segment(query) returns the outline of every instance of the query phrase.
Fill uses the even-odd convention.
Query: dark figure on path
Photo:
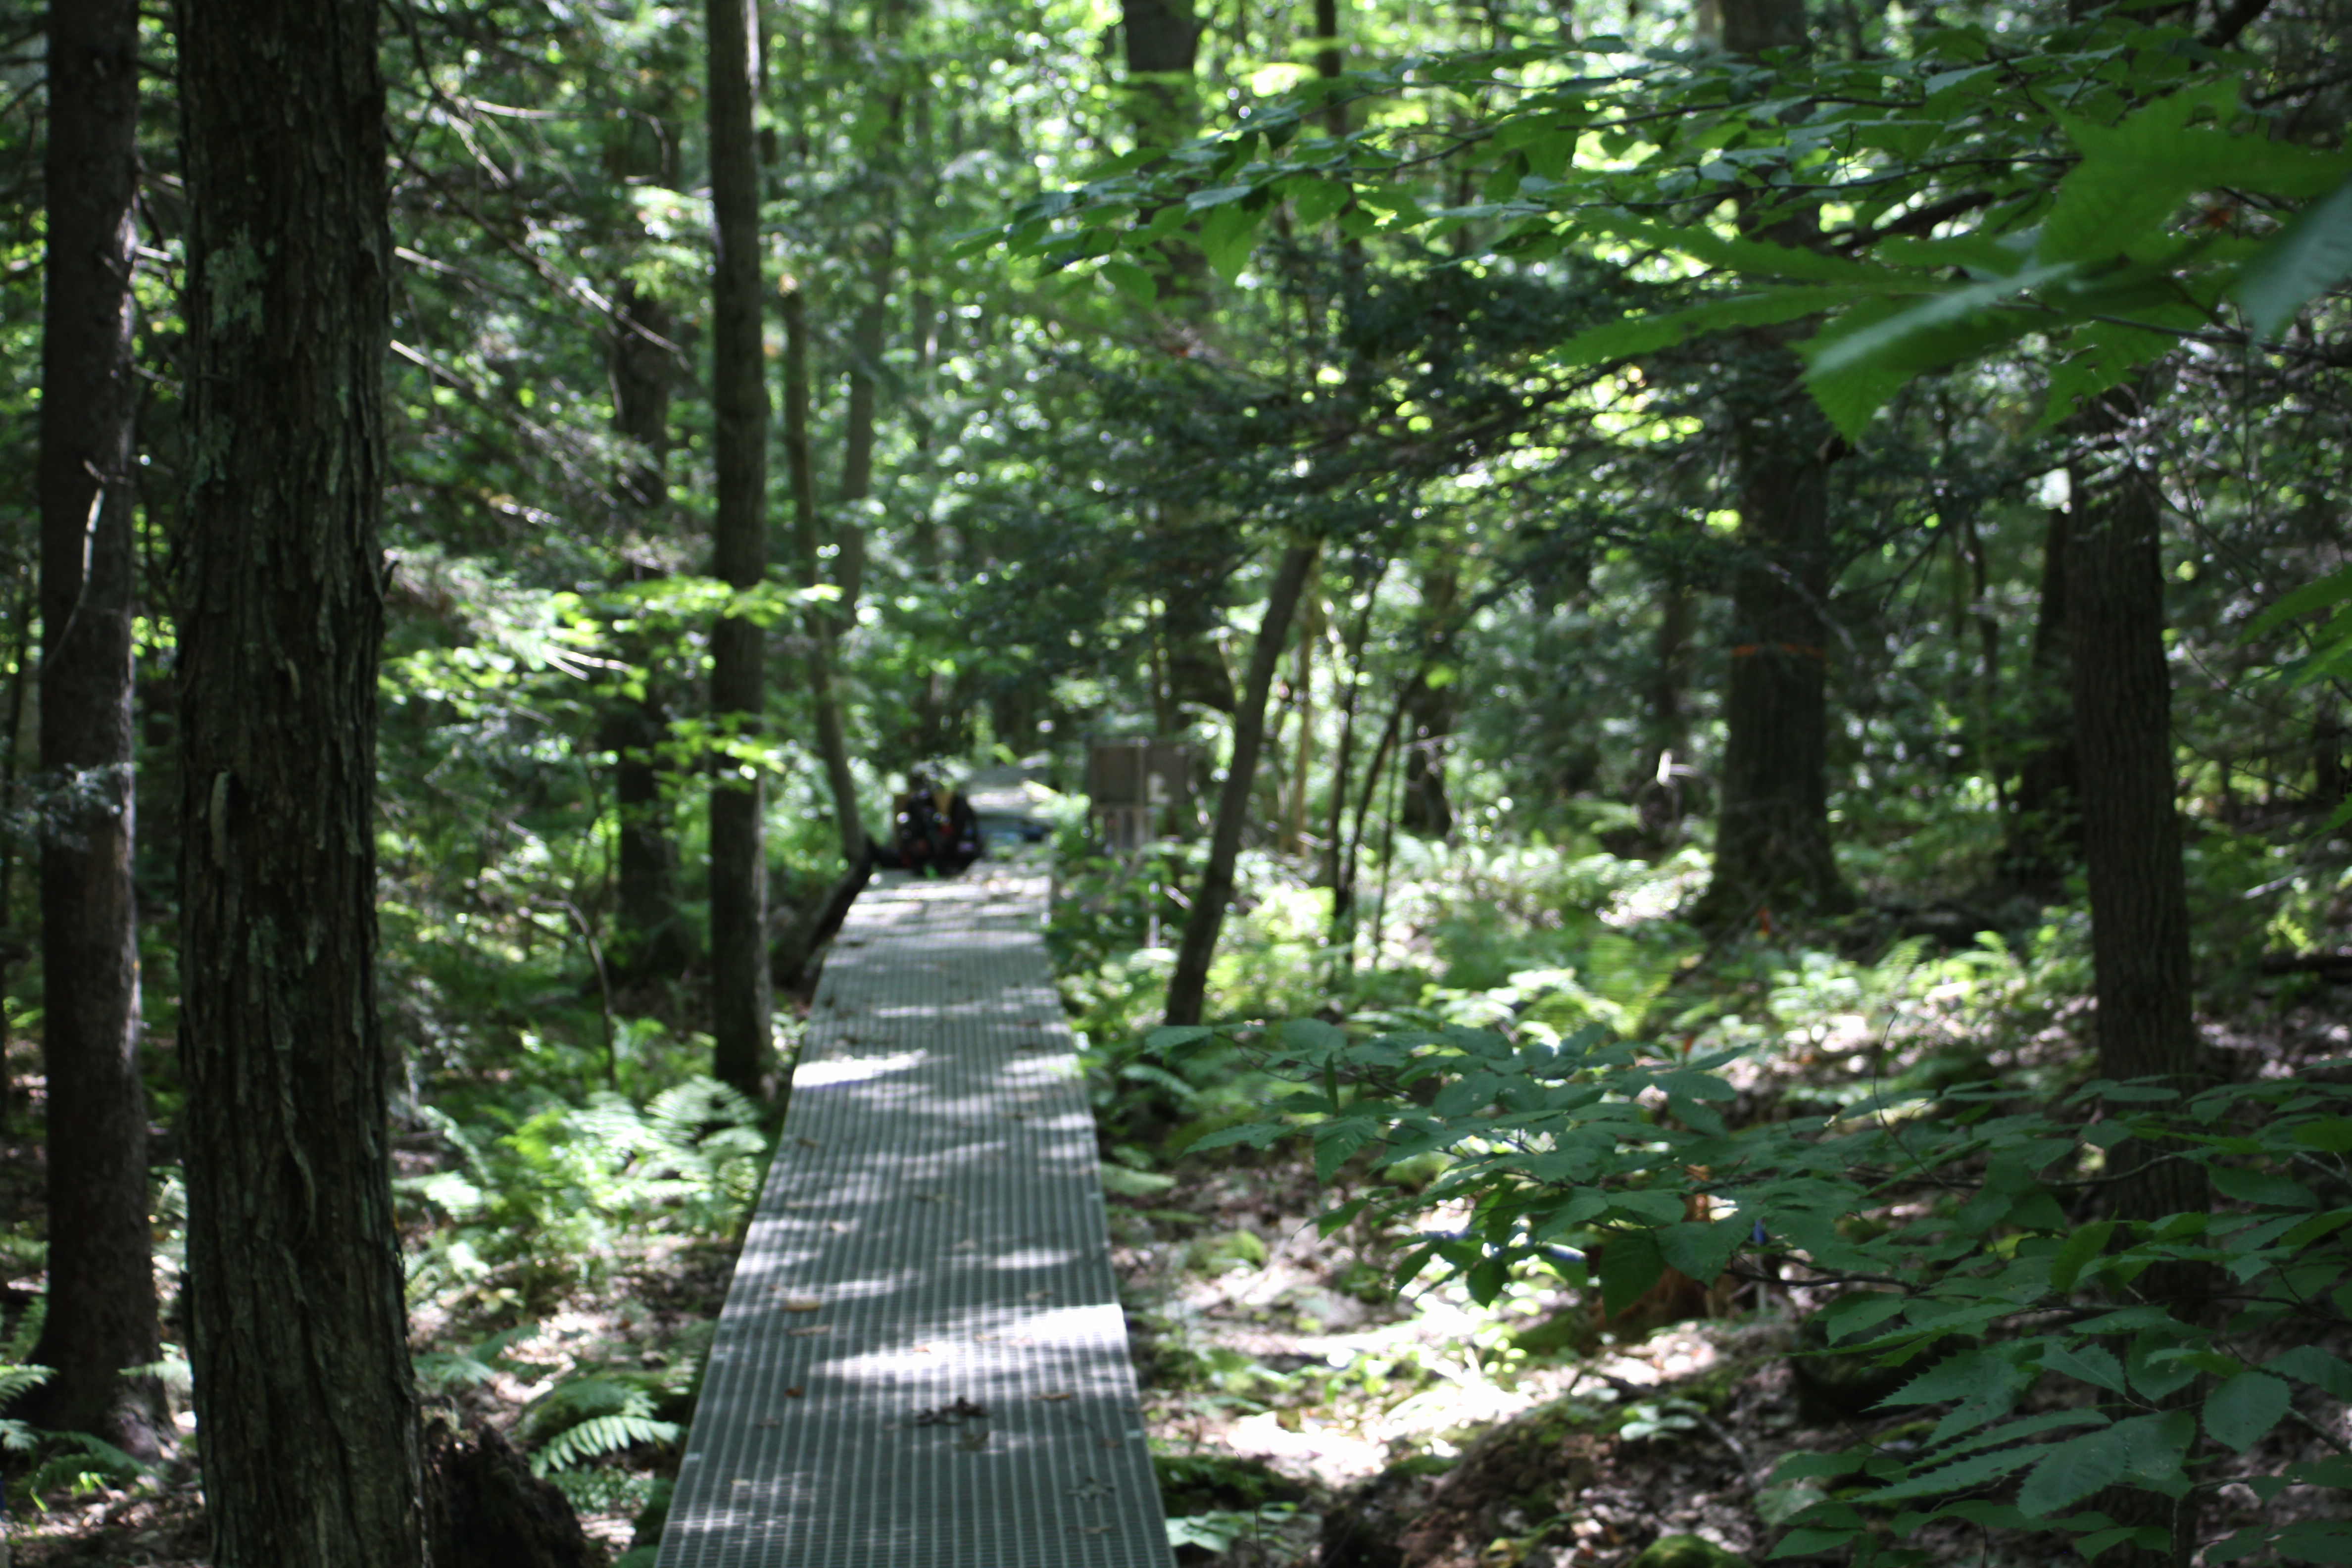
[[[893,799],[894,839],[890,847],[875,847],[872,856],[877,866],[944,877],[958,875],[984,854],[977,816],[963,793],[918,772],[909,779],[910,791]]]

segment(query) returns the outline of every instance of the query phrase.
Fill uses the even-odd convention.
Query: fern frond
[[[612,1415],[594,1417],[565,1429],[531,1457],[532,1474],[542,1477],[584,1460],[641,1444],[664,1444],[675,1442],[682,1432],[679,1425],[635,1415]]]

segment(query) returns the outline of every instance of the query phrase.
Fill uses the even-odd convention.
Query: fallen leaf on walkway
[[[1069,1392],[1047,1392],[1035,1394],[1035,1399],[1041,1402],[1060,1402],[1071,1400],[1075,1395]]]
[[[786,1396],[792,1398],[800,1398],[803,1396],[803,1388],[800,1385],[790,1385],[784,1391]]]
[[[823,1307],[822,1299],[808,1297],[794,1297],[786,1299],[782,1304],[786,1310],[795,1312],[811,1312],[818,1310]]]
[[[829,1331],[829,1325],[819,1324],[788,1331],[788,1337],[811,1337],[827,1334]]]

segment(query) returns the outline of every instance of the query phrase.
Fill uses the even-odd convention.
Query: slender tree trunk
[[[2100,782],[2081,802],[2090,897],[2099,1074],[2115,1079],[2156,1079],[2186,1093],[2200,1084],[2181,828],[2176,806],[2158,488],[2137,452],[2139,397],[2119,387],[2086,414],[2097,440],[2101,471],[2080,489],[2065,561],[2076,741],[2084,777]],[[2108,1151],[2116,1214],[2145,1220],[2210,1207],[2203,1167],[2188,1160],[2161,1161],[2162,1149],[2134,1139]],[[2167,1525],[2175,1531],[2174,1548],[2164,1553],[2119,1549],[2136,1568],[2186,1564],[2196,1540],[2194,1510],[2143,1492],[2117,1489],[2093,1500],[2120,1523]],[[2199,1318],[2210,1280],[2203,1265],[2160,1265],[2136,1281],[2138,1292],[2189,1321]]]
[[[1363,684],[1364,654],[1381,587],[1389,565],[1385,560],[1367,588],[1365,603],[1344,640],[1343,654],[1348,668],[1348,681],[1342,704],[1340,729],[1332,769],[1326,839],[1322,854],[1321,884],[1333,889],[1333,921],[1335,930],[1344,919],[1350,889],[1344,880],[1347,805],[1350,793],[1356,720]]]
[[[1453,817],[1444,779],[1444,748],[1454,726],[1454,692],[1451,680],[1431,685],[1428,676],[1451,659],[1459,597],[1459,576],[1452,566],[1433,566],[1423,574],[1421,596],[1427,655],[1406,694],[1404,734],[1412,743],[1404,758],[1400,820],[1405,829],[1427,837],[1443,838],[1451,834]]]
[[[1276,668],[1299,600],[1320,550],[1318,546],[1295,542],[1285,549],[1272,584],[1235,717],[1233,756],[1220,795],[1206,868],[1193,900],[1167,997],[1166,1020],[1171,1025],[1198,1024],[1204,1005],[1206,981],[1224,914],[1233,894],[1234,870],[1263,739],[1265,710]]]
[[[1307,824],[1315,742],[1314,657],[1323,631],[1320,592],[1310,588],[1298,626],[1292,685],[1297,711],[1298,730],[1288,783],[1288,798],[1281,812],[1279,843],[1283,853],[1296,855],[1301,849]]]
[[[642,671],[642,691],[611,698],[603,716],[600,747],[614,752],[617,861],[616,961],[624,974],[638,979],[681,971],[689,958],[687,930],[677,910],[677,854],[664,795],[661,748],[669,738],[669,717],[656,651],[648,639],[635,639],[627,653]],[[656,521],[669,504],[666,471],[673,368],[672,354],[646,335],[667,338],[671,331],[670,310],[659,298],[625,285],[615,293],[617,324],[611,342],[610,364],[617,433],[639,445],[643,454],[621,476],[618,498],[625,510]]]
[[[395,1065],[378,1025],[373,989],[376,689],[383,614],[378,520],[385,465],[382,369],[390,340],[383,108],[374,0],[188,0],[177,15],[184,154],[192,207],[187,298],[206,307],[189,332],[191,487],[186,506],[178,631],[183,756],[181,1054],[187,1089],[188,1305],[213,1563],[223,1568],[417,1568],[424,1562],[419,1461],[390,1171],[386,1100]]]
[[[1652,765],[1652,777],[1641,786],[1638,798],[1644,836],[1652,854],[1667,854],[1678,839],[1681,821],[1692,810],[1687,790],[1690,741],[1686,697],[1696,607],[1695,598],[1680,580],[1668,580],[1660,590],[1658,620],[1653,642],[1645,762]]]
[[[809,431],[809,389],[804,294],[796,285],[784,293],[785,359],[785,449],[793,498],[795,554],[800,582],[804,588],[814,588],[821,582],[820,546],[821,532]],[[808,649],[806,672],[824,763],[835,805],[838,840],[845,861],[853,870],[865,865],[867,845],[839,705],[832,682],[833,614],[830,606],[812,605],[805,617]]]
[[[713,387],[717,502],[714,532],[715,574],[738,590],[758,586],[765,572],[765,448],[768,401],[762,380],[763,355],[756,145],[753,133],[754,15],[750,0],[709,0],[709,131],[716,253],[713,284]],[[756,769],[720,757],[711,788],[709,880],[715,1076],[750,1096],[763,1096],[772,1058],[770,967],[766,952],[766,879],[762,827],[763,781]],[[763,631],[750,617],[722,616],[712,635],[711,706],[721,732],[750,737],[761,729],[765,696]]]
[[[145,1105],[139,1063],[139,987],[132,864],[133,435],[137,400],[131,357],[138,14],[133,0],[87,0],[50,7],[48,58],[51,87],[46,177],[49,195],[38,469],[41,523],[41,764],[64,809],[41,851],[41,911],[47,1089],[48,1311],[35,1359],[57,1374],[29,1405],[41,1425],[98,1434],[143,1458],[156,1454],[153,1387],[121,1379],[120,1369],[154,1361],[159,1339],[150,1237]]]
[[[34,625],[37,574],[26,570],[15,610],[16,635],[13,656],[5,760],[0,760],[0,807],[13,807],[16,799],[24,752],[24,717],[27,689],[33,679],[31,640]],[[26,952],[15,928],[16,844],[13,838],[0,845],[0,1004],[5,1004],[8,975]],[[14,1109],[15,1087],[6,1056],[10,1045],[5,1005],[0,1005],[0,1126],[5,1126]]]
[[[2067,567],[2072,517],[2066,508],[2052,508],[2047,515],[2039,604],[2024,698],[2025,729],[2002,859],[2005,878],[2023,889],[2053,896],[2062,889],[2067,868],[2080,862],[2083,847],[2078,763],[2071,689],[2072,641]]]

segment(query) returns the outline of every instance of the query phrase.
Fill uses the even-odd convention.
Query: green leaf
[[[2272,1547],[2279,1555],[2291,1561],[2326,1564],[2352,1564],[2352,1521],[2324,1520],[2298,1521],[2284,1528],[2272,1540]]]
[[[2126,1392],[2122,1365],[2112,1352],[2100,1346],[2088,1344],[2074,1350],[2053,1344],[2044,1352],[2042,1364],[2044,1371],[2074,1378],[2116,1394]]]
[[[1856,1530],[1832,1530],[1800,1528],[1787,1532],[1769,1555],[1771,1559],[1823,1555],[1843,1549],[1863,1532]]]
[[[2196,1434],[2196,1420],[2185,1410],[2175,1410],[2131,1418],[2118,1423],[2113,1429],[2126,1444],[2126,1474],[2143,1481],[2161,1482],[2179,1475],[2184,1457]]]
[[[1229,284],[1235,281],[1250,258],[1255,231],[1263,214],[1238,203],[1215,207],[1201,230],[1201,248],[1213,269]]]
[[[1630,1231],[1611,1235],[1601,1246],[1600,1269],[1604,1316],[1615,1318],[1658,1283],[1665,1265],[1654,1232]]]
[[[1882,1503],[1913,1498],[1939,1495],[1966,1489],[2032,1465],[2044,1453],[2061,1451],[2071,1443],[2056,1450],[2035,1447],[2004,1449],[1978,1455],[1940,1467],[1853,1500],[1859,1502]]]
[[[2292,1405],[2289,1385],[2279,1378],[2257,1371],[2239,1373],[2215,1388],[2204,1402],[2204,1426],[2209,1435],[2232,1450],[2242,1452],[2280,1421]]]
[[[2338,1401],[2352,1403],[2352,1366],[2338,1357],[2312,1345],[2301,1345],[2271,1358],[2264,1365],[2264,1370],[2312,1384]]]
[[[2300,616],[2322,610],[2332,610],[2352,600],[2352,567],[2347,567],[2294,591],[2258,616],[2248,627],[2245,637],[2250,640],[2266,635],[2284,623]]]
[[[2023,1513],[2039,1519],[2119,1480],[2126,1471],[2126,1441],[2112,1427],[2081,1438],[2051,1446],[2020,1489],[2017,1505]]]
[[[1749,1233],[1754,1221],[1742,1216],[1710,1222],[1687,1222],[1672,1225],[1656,1233],[1657,1247],[1665,1263],[1703,1284],[1717,1279]]]
[[[1601,363],[1649,355],[1713,331],[1783,323],[1816,314],[1847,302],[1852,297],[1849,289],[1805,286],[1746,294],[1652,315],[1626,319],[1581,331],[1553,353],[1552,361],[1562,365]]]
[[[2229,1196],[2247,1202],[2280,1207],[2317,1208],[2317,1196],[2295,1182],[2270,1173],[2217,1165],[2209,1168],[2209,1177],[2214,1187]]]
[[[1351,187],[1343,181],[1316,178],[1289,182],[1285,188],[1291,200],[1296,221],[1302,227],[1311,228],[1323,223],[1347,205],[1352,195]]]
[[[1145,1047],[1150,1051],[1160,1053],[1208,1039],[1214,1031],[1204,1026],[1171,1026],[1153,1029],[1145,1037]]]
[[[1685,1200],[1679,1194],[1643,1189],[1635,1189],[1610,1193],[1611,1204],[1618,1211],[1654,1225],[1667,1225],[1684,1220],[1685,1211]]]
[[[1158,292],[1156,282],[1148,270],[1130,262],[1114,259],[1105,261],[1099,270],[1121,295],[1139,306],[1149,308],[1156,302]],[[1181,1032],[1174,1029],[1154,1030],[1154,1035]]]
[[[2080,1227],[2070,1236],[2052,1260],[2049,1280],[2051,1289],[2062,1294],[2072,1290],[2085,1266],[2105,1249],[2116,1224],[2112,1220],[2103,1220]]]
[[[2302,306],[2352,273],[2352,182],[2348,182],[2307,207],[2241,270],[2231,295],[2246,312],[2251,331],[2259,339],[2274,337]]]

